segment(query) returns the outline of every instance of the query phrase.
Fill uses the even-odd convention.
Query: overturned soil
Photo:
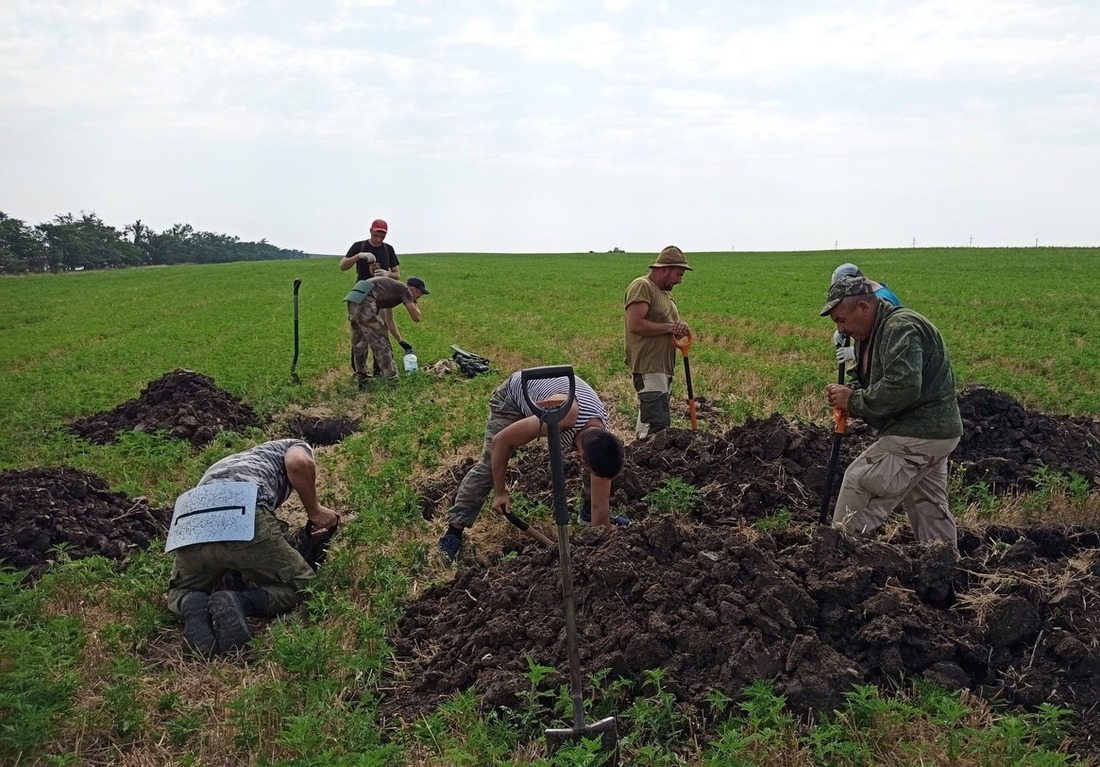
[[[641,687],[647,669],[665,668],[662,684],[682,702],[703,709],[708,691],[717,690],[733,698],[756,679],[770,679],[796,712],[812,716],[838,708],[852,685],[918,677],[1028,710],[1045,701],[1078,711],[1075,746],[1083,753],[1097,753],[1091,739],[1100,732],[1100,622],[1090,604],[1100,597],[1100,533],[1097,529],[993,526],[960,530],[958,555],[946,544],[919,545],[905,532],[892,538],[852,538],[816,523],[832,437],[832,430],[772,417],[729,429],[724,435],[671,429],[628,449],[626,467],[613,486],[612,507],[636,520],[625,530],[572,529],[572,561],[582,668],[588,673],[604,669]],[[564,683],[567,668],[559,563],[555,552],[517,534],[506,555],[489,564],[461,559],[455,580],[429,589],[411,604],[392,640],[397,664],[381,709],[388,718],[410,720],[429,712],[447,696],[474,686],[487,708],[521,706],[528,658],[563,673],[543,683],[549,689]],[[1008,395],[974,386],[959,394],[966,434],[952,457],[952,470],[999,493],[1033,489],[1036,467],[1082,475],[1094,489],[1100,480],[1100,424],[1091,420],[1027,412]],[[545,450],[532,449],[509,470],[517,493],[550,505],[550,473]],[[421,509],[427,518],[443,514],[469,462],[440,474],[422,493]],[[674,476],[696,489],[692,508],[658,511],[652,494]],[[855,422],[842,442],[841,468],[874,440],[865,426]],[[570,490],[579,486],[579,464],[569,455],[564,465]]]
[[[830,429],[772,416],[718,433],[669,430],[627,450],[627,465],[613,487],[612,507],[635,518],[634,526],[610,531],[571,528],[581,663],[588,674],[603,668],[640,686],[647,668],[665,668],[664,686],[686,704],[702,707],[707,691],[718,690],[733,698],[754,679],[770,678],[795,710],[811,715],[836,708],[852,684],[887,682],[900,676],[921,677],[1026,709],[1048,701],[1079,712],[1076,747],[1083,753],[1098,753],[1091,740],[1100,734],[1100,629],[1092,605],[1100,595],[1100,533],[1095,529],[992,526],[960,530],[960,558],[946,546],[921,546],[908,539],[854,539],[815,524],[832,436]],[[409,720],[429,712],[446,697],[473,685],[488,707],[517,705],[528,685],[525,658],[566,671],[559,565],[554,552],[518,535],[505,553],[489,564],[463,559],[453,580],[428,590],[411,604],[392,638],[396,662],[381,705],[385,718]],[[166,531],[171,512],[113,492],[97,476],[63,467],[0,473],[0,557],[5,565],[40,574],[60,547],[72,558],[99,554],[120,562]],[[998,492],[1033,489],[1036,467],[1082,475],[1094,489],[1100,481],[1100,426],[1094,420],[1030,413],[1006,395],[976,386],[959,395],[967,433],[952,457],[953,470]],[[205,439],[179,418],[190,386],[192,413],[200,423],[212,412],[226,414],[217,430],[257,424],[246,405],[239,411],[210,396],[211,379],[177,370],[147,388],[140,399],[100,416],[100,432],[84,424],[88,434],[160,428],[199,445]],[[529,500],[550,504],[550,473],[545,451],[535,446],[510,468],[510,479]],[[469,462],[442,473],[421,492],[425,517],[443,513]],[[694,506],[661,512],[648,497],[675,476],[696,489]],[[865,427],[855,422],[842,442],[841,468],[873,440]],[[564,465],[571,489],[578,486],[579,464],[569,454]],[[300,427],[331,429],[334,437],[354,424],[319,425],[305,420]],[[563,675],[544,684],[563,684]]]
[[[249,427],[260,427],[264,425],[251,406],[219,388],[209,376],[183,369],[177,369],[148,384],[136,399],[125,402],[111,410],[77,419],[67,425],[70,431],[96,444],[104,444],[116,441],[121,433],[132,431],[143,432],[163,432],[174,438],[189,441],[194,447],[202,447],[212,442],[220,431],[241,431]]]
[[[0,558],[3,566],[29,571],[32,578],[42,574],[51,561],[63,555],[72,560],[100,554],[121,564],[131,552],[143,550],[153,538],[164,538],[171,519],[172,510],[151,507],[144,498],[132,499],[110,490],[106,481],[91,473],[64,467],[0,472]]]

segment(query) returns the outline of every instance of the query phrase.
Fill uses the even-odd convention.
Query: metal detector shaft
[[[293,358],[291,368],[291,375],[295,384],[300,384],[300,379],[296,371],[296,367],[299,356],[299,291],[302,280],[300,278],[296,278],[293,283],[293,314],[294,322],[293,326],[294,334],[294,345]]]
[[[829,520],[829,514],[835,476],[838,467],[841,444],[846,427],[847,413],[838,408],[834,408],[834,429],[827,472],[819,514],[819,524],[827,524]],[[838,366],[838,384],[844,384],[845,374],[845,363],[841,362]]]

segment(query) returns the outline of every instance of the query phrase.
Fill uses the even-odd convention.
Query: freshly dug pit
[[[358,431],[360,424],[358,420],[350,418],[326,418],[297,414],[287,420],[285,427],[288,436],[302,439],[314,446],[327,446],[336,444]]]

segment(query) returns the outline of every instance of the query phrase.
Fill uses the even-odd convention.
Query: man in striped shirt
[[[511,510],[506,477],[508,461],[516,450],[547,433],[546,425],[535,415],[525,399],[521,374],[518,370],[494,390],[490,398],[490,413],[480,460],[463,478],[448,516],[448,530],[439,542],[439,549],[453,564],[457,559],[461,548],[463,531],[473,525],[489,493],[493,491],[492,508],[502,513]],[[610,525],[610,500],[612,480],[622,471],[624,452],[621,440],[610,432],[607,409],[591,386],[581,378],[575,377],[574,402],[559,423],[562,450],[574,447],[590,478],[589,493],[592,525]],[[569,383],[567,378],[535,379],[527,384],[527,395],[541,409],[551,409],[568,399]]]

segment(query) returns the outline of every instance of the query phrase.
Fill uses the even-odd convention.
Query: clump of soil
[[[174,438],[188,441],[195,447],[202,447],[212,442],[220,431],[240,431],[249,427],[262,427],[263,423],[251,406],[217,387],[212,378],[189,370],[177,369],[148,384],[136,399],[128,401],[109,411],[80,418],[69,424],[70,431],[97,444],[105,444],[116,440],[119,434],[128,431],[149,432],[162,431]]]
[[[358,420],[350,418],[325,418],[301,414],[296,414],[287,419],[284,429],[289,436],[305,440],[313,446],[326,446],[336,444],[358,431],[360,424]]]
[[[850,537],[816,524],[832,436],[831,429],[772,417],[751,420],[722,434],[671,429],[628,449],[625,470],[613,484],[612,507],[636,519],[630,528],[610,530],[573,529],[573,564],[582,665],[587,673],[605,668],[640,685],[648,668],[665,668],[662,684],[682,702],[702,707],[713,688],[733,698],[755,679],[771,679],[795,711],[811,715],[836,709],[851,686],[917,676],[951,688],[966,688],[1026,709],[1047,701],[1078,711],[1081,750],[1100,728],[1100,622],[1087,607],[1100,595],[1100,534],[1097,530],[995,527],[960,531],[960,558],[945,544],[919,545],[908,532],[891,541]],[[387,717],[410,719],[430,711],[444,698],[473,685],[487,707],[521,705],[520,695],[530,688],[525,657],[567,673],[557,552],[517,535],[514,555],[484,567],[462,561],[454,581],[430,589],[413,602],[392,639],[397,663],[382,709]],[[967,433],[951,460],[975,480],[988,481],[997,492],[1028,489],[1036,466],[1100,478],[1100,430],[1089,420],[1030,413],[1006,396],[978,386],[959,395]],[[528,499],[551,505],[549,461],[545,450],[533,445],[509,470],[509,482]],[[471,460],[424,485],[420,501],[426,518],[445,509]],[[693,500],[670,512],[656,511],[651,496],[675,477],[695,490]],[[852,423],[842,443],[841,470],[874,439],[865,424]],[[580,465],[570,453],[564,466],[571,491],[580,486]],[[546,681],[548,689],[566,681],[561,676]]]
[[[152,538],[165,537],[171,518],[171,510],[151,507],[144,498],[131,499],[122,494],[111,492],[106,481],[94,474],[69,468],[59,467],[0,472],[0,558],[5,566],[30,571],[32,577],[38,576],[49,566],[52,547],[63,546],[67,555],[74,560],[98,554],[121,563],[131,551],[144,549]]]

